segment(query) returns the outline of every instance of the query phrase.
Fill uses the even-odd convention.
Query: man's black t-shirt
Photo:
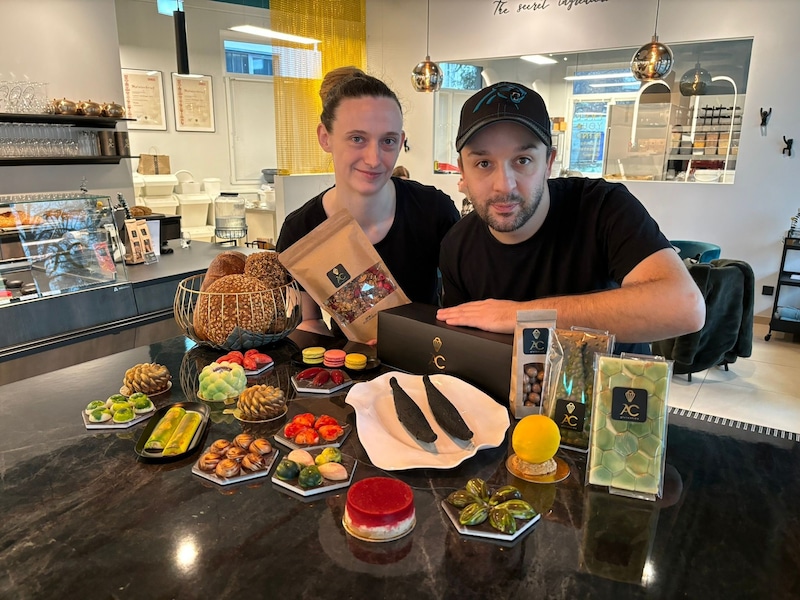
[[[585,178],[557,178],[548,180],[551,203],[549,212],[540,230],[529,239],[517,244],[504,244],[495,239],[476,213],[470,213],[451,229],[442,244],[440,266],[443,278],[445,306],[453,306],[470,301],[489,299],[524,301],[552,296],[571,295],[617,288],[628,273],[642,260],[659,250],[671,246],[645,208],[623,185]],[[640,346],[627,351],[647,351]]]
[[[427,186],[415,181],[392,178],[396,191],[396,209],[394,222],[384,238],[374,246],[403,291],[412,301],[433,304],[437,304],[439,246],[446,233],[459,219],[459,214],[449,196],[431,186]],[[323,192],[286,217],[276,245],[277,252],[283,251],[327,219],[322,202]]]

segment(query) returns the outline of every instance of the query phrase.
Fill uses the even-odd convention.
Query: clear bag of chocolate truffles
[[[559,370],[553,377],[554,383],[544,401],[543,411],[558,425],[561,435],[561,447],[588,453],[589,444],[594,381],[594,361],[596,353],[607,354],[612,352],[615,336],[607,331],[594,330],[586,328],[573,327],[569,330],[556,329],[555,334],[561,351],[562,357]]]
[[[595,354],[594,400],[591,423],[590,447],[587,468],[587,483],[607,487],[609,492],[653,501],[662,496],[666,448],[668,395],[674,362],[657,356],[627,355],[616,356]]]
[[[517,311],[517,320],[514,334],[509,402],[511,410],[517,420],[529,415],[541,413],[543,402],[551,385],[552,374],[559,371],[561,359],[561,354],[555,334],[556,310]]]

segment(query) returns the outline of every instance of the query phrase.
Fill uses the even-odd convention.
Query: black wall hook
[[[404,150],[405,152],[409,152],[410,151],[410,147],[408,141],[408,139],[406,138],[403,143]]]
[[[761,127],[766,127],[770,116],[772,112],[772,108],[770,107],[768,111],[766,111],[762,108],[760,109],[761,121]]]
[[[786,145],[786,147],[782,150],[782,154],[786,154],[787,156],[791,156],[792,150],[793,140],[794,142],[793,138],[791,138],[787,140],[786,136],[783,136],[783,140]]]

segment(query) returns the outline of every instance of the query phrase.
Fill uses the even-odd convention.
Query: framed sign
[[[172,72],[173,95],[176,131],[215,132],[212,81],[211,76],[197,75],[182,75]]]
[[[127,117],[136,120],[128,122],[128,129],[155,130],[167,130],[162,77],[162,73],[158,71],[152,71],[128,69],[122,69],[124,100]]]

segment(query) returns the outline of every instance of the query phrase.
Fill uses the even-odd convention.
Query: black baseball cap
[[[484,88],[470,97],[462,107],[459,127],[456,142],[456,149],[459,153],[472,136],[487,125],[502,121],[516,122],[526,127],[539,137],[548,147],[552,146],[549,115],[543,99],[538,93],[520,84],[508,82],[500,82]]]

